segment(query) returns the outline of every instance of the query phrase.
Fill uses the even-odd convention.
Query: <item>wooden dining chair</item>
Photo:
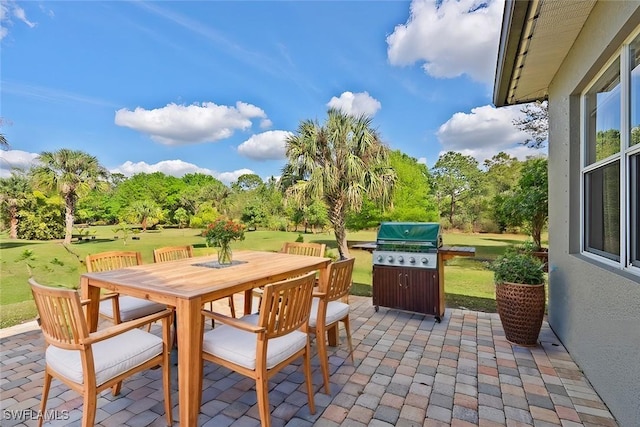
[[[190,244],[185,246],[179,246],[165,247],[154,249],[153,254],[154,258],[154,262],[165,262],[193,257],[193,248]],[[228,299],[229,306],[232,317],[236,317],[235,305],[234,303],[233,296],[229,296]],[[213,302],[210,302],[210,310],[213,310]],[[213,327],[213,320],[212,325]]]
[[[203,315],[213,318],[223,324],[207,332],[203,335],[203,359],[223,366],[255,380],[260,419],[262,427],[269,427],[271,423],[268,390],[268,380],[279,371],[302,356],[307,388],[309,409],[311,414],[315,413],[313,390],[311,372],[309,334],[305,332],[308,325],[313,288],[315,280],[315,271],[305,275],[271,284],[265,286],[259,314],[247,315],[239,319],[232,318],[216,313],[203,311]]]
[[[144,299],[135,297],[115,294],[110,294],[100,301],[99,313],[101,317],[106,318],[117,324],[140,318],[144,316],[162,311],[166,309],[165,305]],[[142,264],[142,258],[140,252],[132,251],[110,251],[86,256],[86,267],[88,272],[100,272],[129,267]]]
[[[326,250],[326,244],[297,242],[285,242],[279,252],[284,253],[299,255],[323,257]],[[260,305],[263,292],[263,287],[253,289],[252,296],[258,298],[258,308]]]
[[[295,242],[285,242],[280,251],[281,253],[285,253],[301,255],[323,257],[325,253],[326,248],[326,244],[313,243]]]
[[[169,350],[170,346],[170,320],[173,312],[168,309],[139,319],[105,328],[90,334],[79,295],[75,290],[42,286],[31,278],[29,282],[40,318],[40,323],[46,344],[45,355],[45,370],[41,404],[39,414],[46,414],[46,405],[52,378],[56,378],[83,396],[82,426],[87,427],[94,425],[97,406],[97,394],[109,387],[116,396],[116,385],[129,376],[146,369],[161,365],[164,393],[164,408],[168,426],[172,424],[172,415]],[[158,321],[162,321],[162,338],[139,329],[142,325]],[[42,426],[44,416],[39,416],[37,426]]]
[[[330,395],[329,373],[327,349],[327,331],[333,327],[337,328],[341,321],[344,325],[349,348],[349,355],[353,364],[353,349],[350,328],[349,314],[350,306],[341,300],[348,296],[352,282],[352,276],[355,258],[350,258],[344,260],[336,261],[329,265],[326,282],[320,282],[317,291],[314,291],[309,322],[309,332],[315,334],[318,351],[318,355],[323,375],[325,392]]]
[[[173,246],[157,248],[153,250],[154,262],[158,263],[184,259],[193,257],[193,247],[190,245],[183,246]]]

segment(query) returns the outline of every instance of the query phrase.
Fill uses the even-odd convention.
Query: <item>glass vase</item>
[[[217,256],[219,265],[230,265],[232,262],[232,251],[229,243],[223,243],[218,249]]]

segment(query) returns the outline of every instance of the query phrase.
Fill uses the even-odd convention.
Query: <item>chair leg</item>
[[[93,393],[89,392],[85,389],[83,401],[83,406],[82,427],[90,427],[94,426],[95,420],[96,411],[97,403],[97,398],[95,389],[93,389]]]
[[[172,322],[173,326],[172,343],[172,347],[170,348],[177,348],[177,330],[178,332],[177,323],[177,317],[175,311],[172,314]]]
[[[233,296],[230,296],[229,299],[229,305],[231,313],[231,316],[235,318],[236,316],[235,306]]]
[[[120,394],[122,385],[122,381],[120,381],[112,386],[111,389],[113,397],[114,396],[116,396]]]
[[[213,306],[213,301],[212,301],[210,302],[209,303],[209,310],[213,312],[214,307]],[[211,327],[214,328],[215,326],[215,322],[213,318],[211,318]]]
[[[350,329],[350,322],[348,314],[344,319],[340,320],[344,323],[347,340],[349,348],[349,355],[351,359],[352,363],[354,363],[353,350],[351,334]]]
[[[163,381],[165,408],[167,423],[168,426],[172,426],[173,422],[171,396],[170,373],[170,368],[171,364],[168,352],[163,363]]]
[[[266,371],[258,378],[256,378],[256,389],[259,411],[259,415],[261,422],[261,427],[270,427],[271,423],[270,414],[269,400],[268,395],[268,380],[266,376]]]
[[[44,381],[42,393],[42,398],[40,408],[40,414],[45,414],[48,395],[52,378],[52,377],[45,369],[44,377]],[[42,427],[44,416],[38,417],[38,427]]]
[[[330,395],[329,373],[328,360],[327,348],[326,335],[326,330],[323,328],[318,328],[316,331],[316,340],[318,351],[318,356],[321,367],[323,377],[325,393]]]
[[[309,339],[307,339],[306,349],[303,357],[304,361],[305,379],[307,384],[308,402],[309,406],[310,414],[315,414],[315,410],[314,395],[312,379],[311,366],[311,356]]]
[[[173,424],[172,406],[171,399],[171,383],[170,379],[171,371],[170,347],[171,333],[171,328],[172,320],[175,320],[175,310],[172,314],[171,318],[162,320],[163,336],[163,360],[162,364],[163,374],[163,383],[165,408],[167,423],[168,427]],[[176,337],[177,330],[174,328],[173,336]]]

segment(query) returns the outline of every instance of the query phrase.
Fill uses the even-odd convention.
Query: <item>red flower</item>
[[[202,234],[205,239],[208,246],[212,246],[219,247],[225,245],[234,240],[244,240],[244,226],[230,219],[222,218],[218,218],[205,229]]]

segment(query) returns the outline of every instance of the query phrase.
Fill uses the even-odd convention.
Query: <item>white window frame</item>
[[[640,207],[640,194],[632,195],[630,186],[631,182],[631,176],[630,159],[635,155],[640,155],[640,144],[630,146],[630,112],[631,108],[630,87],[630,45],[640,34],[639,26],[602,68],[581,94],[580,159],[581,164],[580,175],[580,253],[584,256],[636,275],[640,275],[640,267],[632,265],[631,257],[632,245],[631,226],[631,203],[634,196],[636,204]],[[612,164],[617,159],[620,169],[620,236],[619,261],[586,250],[586,211],[585,207],[586,195],[586,189],[585,185],[587,174],[601,167]],[[620,100],[621,104],[620,139],[621,146],[619,152],[604,159],[588,164],[587,153],[588,122],[587,95],[601,77],[620,57]]]

